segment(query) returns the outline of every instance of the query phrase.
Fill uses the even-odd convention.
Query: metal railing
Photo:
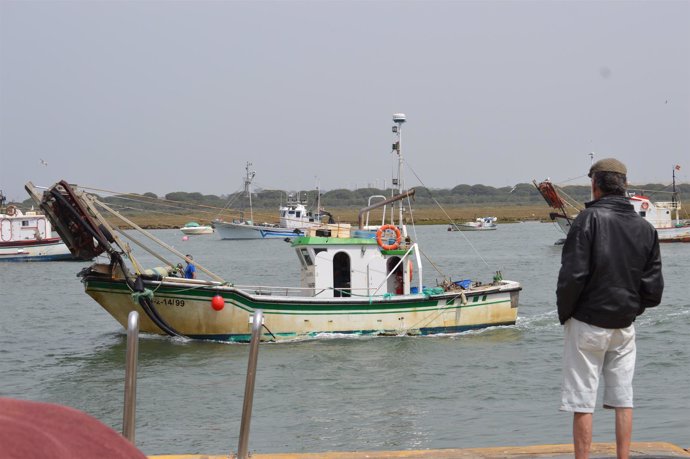
[[[261,329],[263,325],[263,314],[262,310],[255,310],[252,322],[252,336],[250,344],[249,357],[247,372],[243,407],[237,457],[239,459],[244,459],[248,458],[248,444],[254,393],[259,346],[261,334]]]
[[[135,418],[138,351],[139,315],[136,311],[130,311],[128,318],[125,379],[125,387],[122,435],[135,445]],[[258,357],[258,353],[263,323],[263,310],[255,310],[252,320],[252,336],[249,349],[249,355],[244,398],[240,430],[237,459],[247,459],[250,427]]]
[[[133,444],[135,444],[135,416],[138,351],[139,315],[137,311],[130,311],[128,318],[126,359],[123,422],[122,435],[126,438]]]

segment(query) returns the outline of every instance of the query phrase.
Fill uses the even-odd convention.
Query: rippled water
[[[500,224],[498,231],[482,233],[450,233],[442,226],[417,227],[417,239],[433,265],[426,261],[424,271],[427,286],[444,273],[456,279],[469,278],[487,281],[500,268],[505,278],[522,282],[518,325],[437,337],[330,337],[261,346],[249,448],[258,452],[282,452],[473,447],[570,442],[571,415],[558,412],[562,333],[555,311],[555,286],[561,250],[552,243],[562,235],[549,223]],[[0,395],[59,403],[85,411],[121,431],[124,384],[125,331],[86,294],[75,275],[86,263],[54,262],[30,264],[1,264],[0,351]],[[147,454],[226,453],[237,448],[248,350],[246,345],[186,341],[148,335],[140,341],[136,444]],[[686,287],[690,272],[690,244],[662,245],[666,289],[662,304],[638,319],[638,364],[635,382],[635,441],[666,441],[690,447],[690,392],[687,381],[690,364],[690,302]],[[184,243],[178,230],[162,230],[153,233],[234,283],[298,285],[298,259],[284,241],[221,241],[214,235],[192,237]],[[599,409],[595,415],[594,441],[613,441],[613,414]],[[158,265],[147,255],[140,258],[147,266]]]

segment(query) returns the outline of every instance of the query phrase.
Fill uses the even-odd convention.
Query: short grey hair
[[[603,195],[618,195],[625,196],[627,187],[627,179],[626,175],[614,172],[593,172],[592,178],[598,189],[600,189]]]

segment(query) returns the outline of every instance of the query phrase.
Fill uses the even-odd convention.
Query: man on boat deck
[[[187,264],[184,270],[184,277],[188,279],[196,279],[196,269],[193,263],[189,260],[193,260],[193,257],[188,254],[184,256],[188,259],[186,262]]]
[[[560,323],[564,325],[563,379],[560,410],[573,412],[573,440],[576,459],[588,458],[592,439],[592,423],[600,373],[605,381],[603,402],[604,408],[615,409],[617,459],[628,459],[632,432],[633,391],[632,386],[636,354],[634,319],[646,309],[659,304],[664,286],[658,238],[655,228],[636,213],[626,197],[627,167],[616,159],[602,159],[592,165],[589,173],[594,200],[589,202],[573,223],[563,247],[562,262],[557,285],[557,304]]]

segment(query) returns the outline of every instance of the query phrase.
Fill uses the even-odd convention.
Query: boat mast
[[[317,178],[316,189],[317,196],[316,205],[316,211],[313,218],[318,219],[319,224],[321,221],[321,213],[320,192],[320,188],[319,183]]]
[[[246,173],[244,184],[244,193],[248,196],[249,200],[250,216],[250,221],[254,224],[253,214],[253,210],[251,192],[251,183],[255,175],[255,171],[249,171],[253,163],[247,162],[245,167]]]
[[[677,198],[676,184],[675,177],[675,171],[681,168],[679,165],[674,165],[672,172],[672,207],[675,211],[676,217],[676,224],[680,226],[679,213],[679,202]]]
[[[402,124],[406,122],[406,115],[402,113],[396,113],[392,115],[395,125],[391,128],[396,135],[393,145],[393,150],[398,154],[398,165],[397,178],[393,178],[393,186],[398,185],[398,195],[403,194],[402,171],[403,158],[401,150],[402,130]],[[406,232],[403,223],[403,201],[400,199],[398,209],[399,209],[398,224],[401,228],[403,232]]]

